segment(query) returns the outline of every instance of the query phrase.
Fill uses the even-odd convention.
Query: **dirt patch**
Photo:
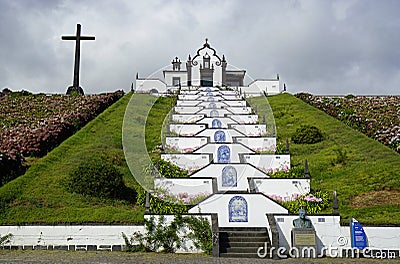
[[[354,208],[363,208],[372,206],[389,205],[400,205],[400,191],[398,190],[384,190],[380,191],[373,191],[360,194],[352,198],[351,203],[350,201],[350,206]]]

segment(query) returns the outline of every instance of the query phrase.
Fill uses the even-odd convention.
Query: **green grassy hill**
[[[321,111],[309,105],[289,94],[282,94],[277,96],[267,97],[274,114],[277,130],[278,142],[284,142],[286,138],[290,139],[300,125],[312,125],[317,127],[325,134],[325,139],[320,143],[309,145],[290,144],[291,163],[295,165],[308,160],[311,177],[311,186],[313,190],[337,191],[342,219],[342,223],[349,223],[352,216],[362,223],[375,224],[400,224],[400,154],[376,141],[371,139]],[[252,100],[252,104],[260,104],[264,98],[259,98]]]
[[[283,142],[286,138],[290,138],[298,127],[303,124],[315,125],[325,133],[325,141],[311,145],[301,145],[291,144],[292,164],[299,164],[308,159],[312,182],[312,188],[338,192],[340,204],[340,211],[345,223],[352,217],[365,224],[400,224],[399,186],[400,180],[400,155],[377,142],[357,132],[331,117],[289,94],[284,94],[267,98],[274,112],[277,128],[278,140]],[[101,156],[112,160],[123,174],[125,183],[132,193],[132,198],[141,189],[136,183],[125,162],[122,146],[122,124],[126,107],[132,94],[127,94],[77,133],[30,167],[26,174],[0,188],[0,224],[49,223],[142,223],[144,208],[129,200],[102,199],[79,195],[68,191],[64,183],[68,175],[82,161],[94,156]],[[265,98],[256,98],[251,101],[253,105],[258,105],[258,109],[261,113]],[[149,104],[153,99],[147,95],[133,94],[141,97],[140,103]],[[338,162],[338,153],[345,153],[342,162]],[[160,116],[161,123],[164,118]]]
[[[69,192],[64,183],[69,173],[73,170],[83,161],[95,156],[110,159],[119,169],[124,176],[124,182],[131,191],[134,198],[137,185],[130,172],[125,162],[121,139],[122,135],[122,124],[126,106],[132,94],[127,94],[79,131],[30,167],[25,174],[5,185],[0,188],[0,224],[48,223],[88,223],[92,222],[103,223],[142,223],[144,209],[126,200],[115,200],[95,198]]]

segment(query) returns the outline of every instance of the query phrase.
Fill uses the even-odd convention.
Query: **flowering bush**
[[[315,214],[320,212],[324,209],[328,207],[330,203],[329,195],[327,192],[319,191],[314,194],[309,193],[307,194],[300,194],[296,193],[289,197],[282,197],[278,195],[272,194],[266,195],[270,198],[276,201],[288,209],[290,213],[297,214],[301,208],[305,209],[307,213],[311,214]]]
[[[157,188],[153,194],[156,197],[165,201],[184,205],[196,204],[201,201],[203,200],[210,195],[208,192],[202,192],[195,194],[189,194],[186,192],[176,194],[172,193],[169,189],[159,188]]]
[[[304,178],[304,166],[294,166],[289,169],[287,165],[284,165],[282,169],[273,173],[269,174],[271,178]]]
[[[300,93],[295,96],[299,98],[311,105],[342,121],[352,127],[400,153],[400,96],[374,96],[370,97],[362,96],[331,97],[321,96],[316,96],[304,93]]]
[[[170,145],[166,145],[165,147],[165,151],[168,153],[191,153],[198,149],[200,147],[198,146],[191,148],[179,148],[176,146]]]
[[[188,177],[188,171],[185,170],[175,165],[170,162],[166,161],[162,159],[158,159],[153,161],[153,164],[157,164],[158,162],[158,171],[163,177],[170,178],[183,178]]]
[[[34,95],[27,93],[10,93],[0,98],[0,151],[9,157],[12,162],[18,161],[18,155],[22,157],[21,162],[23,158],[28,156],[39,157],[43,156],[111,105],[124,95],[124,91],[116,91],[118,92],[97,95],[81,96],[51,95],[40,94]],[[5,175],[13,174],[13,170],[9,170]]]

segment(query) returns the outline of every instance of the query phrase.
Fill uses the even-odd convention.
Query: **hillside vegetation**
[[[136,182],[126,164],[122,148],[122,126],[125,110],[131,96],[139,97],[137,108],[150,103],[154,100],[150,95],[136,94],[127,94],[79,131],[30,167],[25,174],[0,188],[0,224],[46,223],[50,224],[61,223],[142,223],[144,209],[141,205],[143,200],[143,190]],[[364,224],[400,224],[399,182],[400,155],[394,151],[360,133],[289,94],[267,97],[274,113],[277,130],[278,141],[282,143],[286,138],[290,138],[301,125],[314,125],[323,132],[324,140],[315,144],[289,144],[292,157],[292,164],[297,165],[308,159],[313,190],[337,191],[340,204],[340,211],[343,223],[348,223],[352,216]],[[74,193],[67,189],[65,182],[69,174],[84,161],[94,157],[98,157],[112,162],[123,175],[123,179],[126,186],[125,193],[121,198],[101,198]],[[161,100],[157,106],[163,112],[153,117],[156,124],[158,118],[161,124],[171,104],[168,100]],[[258,110],[261,115],[263,111],[261,106],[265,104],[265,97],[251,99],[252,105],[258,105]],[[150,150],[160,143],[158,138],[151,142]],[[160,132],[153,131],[154,136],[159,138]],[[330,209],[324,213],[331,213]]]
[[[340,205],[339,210],[341,214],[343,223],[349,223],[351,216],[363,223],[372,224],[400,224],[400,155],[393,150],[359,132],[358,132],[332,117],[289,94],[280,94],[282,95],[267,97],[275,117],[278,141],[283,143],[288,137],[290,144],[291,161],[293,165],[302,164],[307,158],[311,177],[311,186],[313,190],[337,191]],[[292,144],[291,139],[297,129],[303,125],[316,126],[324,133],[324,141],[314,144]],[[263,97],[252,100],[253,104],[262,103]],[[333,212],[329,209],[327,213]]]
[[[126,165],[122,147],[122,124],[126,106],[132,94],[128,94],[115,103],[74,135],[69,138],[30,167],[24,175],[12,181],[0,188],[0,224],[48,223],[50,224],[61,223],[142,223],[144,208],[135,204],[136,194],[136,189],[140,189],[131,175]],[[99,158],[112,162],[122,174],[126,187],[125,199],[106,199],[74,193],[68,190],[66,182],[68,175],[77,168],[83,161]]]

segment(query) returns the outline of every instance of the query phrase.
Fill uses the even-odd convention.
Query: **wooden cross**
[[[73,86],[69,87],[66,94],[70,94],[70,93],[75,91],[83,95],[83,90],[79,85],[79,75],[80,55],[80,41],[83,40],[95,40],[95,36],[81,36],[81,25],[77,23],[77,29],[76,36],[62,36],[62,40],[75,40],[75,56],[74,69],[74,73]]]

